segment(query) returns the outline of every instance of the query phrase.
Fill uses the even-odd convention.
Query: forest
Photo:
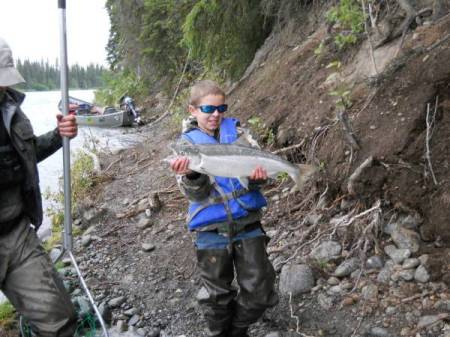
[[[57,60],[53,65],[48,60],[34,61],[17,59],[16,62],[17,68],[27,82],[18,86],[21,90],[32,91],[40,91],[57,90],[60,86],[60,67]],[[72,89],[92,89],[100,87],[103,83],[103,78],[107,70],[103,66],[91,64],[84,66],[74,64],[69,67],[69,87]]]

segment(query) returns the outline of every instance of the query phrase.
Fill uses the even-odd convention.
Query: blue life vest
[[[257,190],[249,191],[242,186],[237,178],[219,177],[214,177],[215,182],[209,199],[202,202],[191,202],[189,206],[188,217],[188,226],[190,231],[212,224],[229,221],[229,222],[247,216],[250,211],[255,211],[267,205],[267,202],[263,195]],[[220,143],[224,144],[230,144],[235,142],[238,137],[237,130],[238,120],[233,118],[223,118],[220,127]],[[182,134],[182,138],[194,144],[218,144],[219,142],[214,137],[207,134],[199,129],[193,129]]]

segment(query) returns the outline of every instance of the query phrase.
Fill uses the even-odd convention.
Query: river
[[[40,135],[56,127],[56,115],[58,112],[57,106],[61,96],[60,91],[49,91],[47,92],[28,92],[22,107],[23,111],[31,121],[36,136]],[[78,136],[70,141],[71,153],[75,152],[94,137],[99,143],[99,147],[107,147],[112,150],[129,147],[139,142],[139,136],[135,133],[133,128],[119,128],[105,129],[92,127],[80,126]],[[48,191],[55,192],[59,189],[59,179],[62,175],[62,157],[62,149],[38,164],[40,180],[40,187],[42,192]],[[50,220],[47,216],[45,210],[51,205],[51,201],[43,198],[44,217],[44,221],[39,231],[40,237],[47,237],[50,232]],[[68,93],[72,96],[90,102],[94,99],[94,90],[75,90]]]

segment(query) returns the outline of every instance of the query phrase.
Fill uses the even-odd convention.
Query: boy
[[[266,200],[259,191],[260,185],[267,180],[267,172],[261,167],[256,167],[249,178],[249,185],[247,190],[235,178],[211,177],[188,170],[189,160],[184,157],[179,157],[171,163],[171,168],[176,174],[182,192],[190,200],[188,223],[189,231],[196,231],[197,260],[203,284],[208,293],[208,297],[199,301],[204,308],[204,314],[208,328],[208,337],[245,337],[250,324],[256,322],[266,309],[277,304],[278,297],[274,289],[275,273],[266,253],[267,238],[261,227],[261,208],[266,206]],[[223,117],[227,109],[224,91],[213,81],[206,80],[199,82],[192,87],[188,110],[192,116],[183,127],[182,141],[198,144],[233,143],[245,132],[240,128],[238,119]],[[234,276],[234,268],[240,289],[239,293],[231,286]],[[233,197],[225,201],[221,196],[226,195]]]

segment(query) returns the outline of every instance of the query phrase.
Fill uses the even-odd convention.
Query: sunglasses
[[[228,105],[227,104],[223,104],[218,106],[210,105],[202,105],[198,106],[201,112],[205,113],[210,114],[214,113],[216,110],[220,113],[223,113],[227,111],[228,107]]]

